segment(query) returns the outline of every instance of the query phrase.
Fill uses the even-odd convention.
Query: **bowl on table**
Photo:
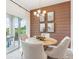
[[[45,41],[45,37],[39,36],[35,38],[38,39],[42,41]]]

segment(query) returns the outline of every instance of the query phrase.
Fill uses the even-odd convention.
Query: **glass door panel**
[[[26,33],[26,25],[24,24],[24,27],[22,22],[25,22],[25,21],[22,21],[22,19],[18,17],[12,15],[9,15],[8,13],[6,17],[6,49],[7,49],[7,53],[13,50],[20,47],[20,41],[19,41],[19,37],[20,35],[24,35]],[[21,23],[22,23],[22,24]]]

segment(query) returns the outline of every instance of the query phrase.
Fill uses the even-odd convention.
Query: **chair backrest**
[[[28,35],[23,35],[22,37],[21,35],[21,40],[26,41],[24,40],[28,39]]]
[[[61,58],[65,56],[64,55],[68,47],[70,42],[70,38],[66,36],[65,38],[64,36],[64,38],[58,45],[56,49],[53,49],[53,57]]]
[[[48,37],[49,39],[50,35],[49,33],[48,33],[42,33],[41,36]]]
[[[43,44],[38,43],[34,43],[26,42],[22,42],[23,55],[24,59],[45,59],[44,54],[45,54],[44,49],[42,45]]]

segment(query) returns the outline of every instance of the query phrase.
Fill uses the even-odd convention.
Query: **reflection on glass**
[[[45,23],[41,23],[40,26],[40,32],[45,32]]]
[[[54,32],[54,23],[48,23],[48,32]]]

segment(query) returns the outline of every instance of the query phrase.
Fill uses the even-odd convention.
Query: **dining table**
[[[41,43],[46,46],[50,45],[57,44],[57,40],[53,38],[47,38],[47,36],[44,40],[40,40]]]
[[[32,42],[36,43],[34,42],[38,43],[38,42],[42,43],[42,46],[43,44],[45,51],[48,47],[48,46],[57,44],[58,41],[57,40],[53,38],[45,37],[45,39],[44,40],[36,39],[33,37],[31,38],[30,38],[27,40],[26,41]]]
[[[50,38],[46,37],[44,40],[40,40],[40,41],[44,47],[44,50],[48,50],[46,49],[49,48],[48,46],[57,44],[58,41],[56,39],[52,38]]]

